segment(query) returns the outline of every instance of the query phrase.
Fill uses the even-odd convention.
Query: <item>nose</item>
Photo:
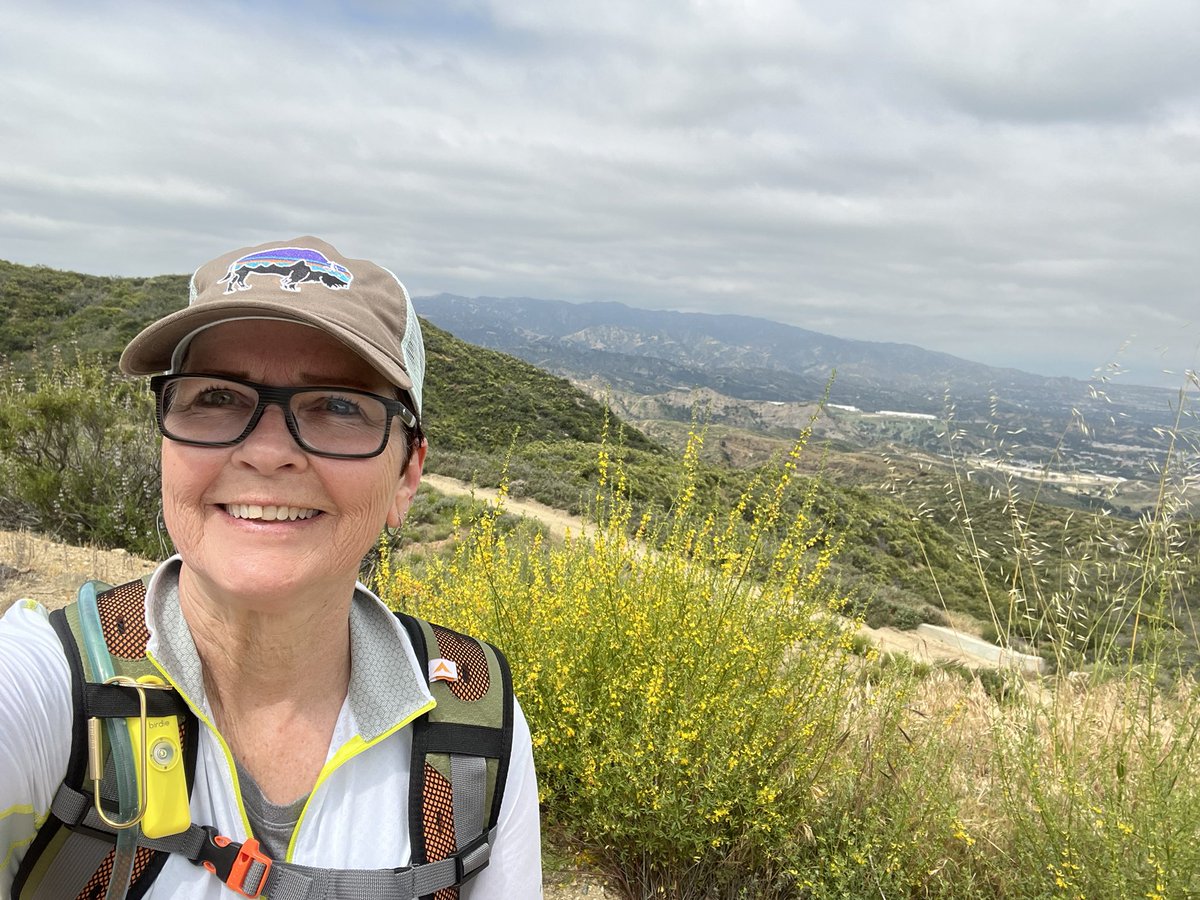
[[[251,432],[239,444],[235,445],[233,459],[240,463],[265,471],[288,467],[299,467],[307,464],[307,454],[297,443],[289,430],[283,408],[279,404],[271,403],[266,406]]]

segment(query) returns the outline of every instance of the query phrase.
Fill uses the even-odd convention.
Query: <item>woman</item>
[[[189,307],[150,325],[127,346],[120,365],[127,374],[168,373],[152,379],[162,433],[162,513],[178,554],[157,569],[146,590],[147,658],[180,693],[200,722],[190,819],[246,847],[253,836],[284,877],[284,861],[322,871],[396,869],[412,862],[409,796],[413,724],[434,707],[433,692],[406,630],[356,579],[361,562],[384,526],[399,527],[417,491],[427,447],[420,428],[424,353],[417,319],[403,285],[388,271],[366,260],[346,259],[327,243],[308,237],[233,251],[199,268],[191,280]],[[43,609],[29,603],[15,605],[0,623],[0,895],[6,897],[67,771],[72,714],[70,662]],[[536,786],[528,727],[516,706],[511,754],[488,864],[460,888],[463,900],[506,900],[541,896]],[[229,887],[184,852],[173,852],[144,897],[227,898]]]

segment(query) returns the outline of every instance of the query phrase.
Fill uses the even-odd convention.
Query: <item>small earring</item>
[[[173,555],[171,539],[165,525],[165,519],[163,506],[160,501],[157,513],[156,520],[156,535],[158,539],[163,559]]]

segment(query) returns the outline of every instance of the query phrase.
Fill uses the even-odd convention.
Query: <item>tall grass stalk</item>
[[[664,519],[633,521],[624,470],[602,450],[594,513],[588,529],[558,545],[498,532],[499,507],[478,521],[450,561],[428,563],[419,582],[385,553],[377,585],[382,595],[407,610],[495,640],[511,658],[517,694],[532,725],[546,826],[615,878],[630,897],[718,898],[787,897],[829,889],[835,897],[860,885],[927,887],[949,876],[941,846],[951,842],[957,821],[949,798],[928,782],[927,743],[906,733],[916,675],[888,669],[885,685],[849,653],[852,631],[837,616],[843,601],[826,577],[837,543],[811,516],[809,502],[784,520],[789,495],[810,489],[795,476],[803,439],[724,513],[696,506],[694,484],[702,436],[695,432],[683,458],[676,501]],[[904,798],[883,788],[899,775],[910,790]]]
[[[702,433],[696,432],[682,458],[675,502],[663,516],[634,518],[624,469],[608,448],[601,450],[591,519],[585,531],[560,543],[496,527],[503,503],[481,516],[447,558],[426,560],[418,578],[396,557],[383,553],[376,587],[394,605],[497,642],[512,661],[516,691],[532,727],[545,828],[587,863],[608,873],[629,898],[1031,898],[1168,898],[1200,896],[1200,690],[1170,662],[1180,546],[1167,516],[1128,527],[1102,519],[1056,536],[1041,534],[1015,490],[1002,509],[1014,528],[1014,549],[990,548],[964,563],[1011,588],[995,598],[995,619],[1009,642],[1033,641],[1059,661],[1059,674],[1028,683],[1013,673],[974,676],[865,651],[839,614],[844,602],[828,572],[839,543],[812,515],[812,484],[795,474],[803,439],[777,464],[766,469],[727,512],[697,505],[695,483]],[[1074,552],[1037,555],[1053,538]],[[1069,663],[1088,661],[1084,675],[1068,674]]]
[[[1053,521],[1039,505],[1040,483],[1028,488],[1006,473],[993,490],[1008,522],[1008,545],[980,546],[964,486],[973,466],[957,448],[952,420],[946,431],[954,464],[947,492],[983,590],[998,579],[1008,587],[1004,597],[989,593],[993,632],[1001,645],[1033,648],[1050,660],[1057,675],[1030,685],[977,727],[987,752],[977,757],[975,817],[987,830],[998,854],[981,859],[986,879],[1004,896],[1083,898],[1165,898],[1200,896],[1200,745],[1200,696],[1192,673],[1197,634],[1183,598],[1190,589],[1185,492],[1193,486],[1194,435],[1188,430],[1188,393],[1181,391],[1175,428],[1164,431],[1158,498],[1152,510],[1133,523],[1106,514],[1074,513]],[[1061,464],[1061,440],[1047,466]],[[1088,434],[1089,426],[1077,415],[1072,426]],[[1002,441],[990,452],[1003,460]]]

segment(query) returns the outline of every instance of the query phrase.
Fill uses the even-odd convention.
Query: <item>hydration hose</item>
[[[138,780],[132,743],[126,722],[119,718],[107,718],[105,723],[112,759],[115,765],[120,817],[128,827],[118,827],[112,873],[104,900],[124,900],[128,892],[137,846],[137,824],[143,811],[138,809]],[[95,588],[91,581],[80,587],[77,598],[85,649],[95,680],[105,682],[114,679],[115,675],[100,621]],[[103,773],[92,772],[97,782]]]

